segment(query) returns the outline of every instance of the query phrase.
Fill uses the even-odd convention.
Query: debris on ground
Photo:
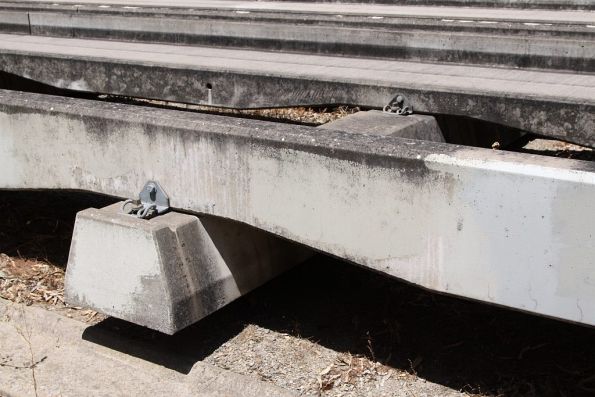
[[[97,322],[106,317],[92,310],[67,305],[64,300],[64,281],[65,273],[64,268],[56,266],[46,262],[33,259],[13,258],[1,252],[0,257],[0,298],[27,305],[46,305],[51,306],[53,310],[64,311],[68,317],[75,317],[86,322]]]
[[[0,200],[0,209],[3,213],[2,226],[0,230],[0,298],[26,305],[40,305],[68,316],[90,323],[97,323],[106,317],[92,310],[67,305],[64,300],[64,281],[66,264],[76,211],[85,207],[107,203],[114,200],[100,197],[88,197],[84,200],[67,198],[72,197],[71,193],[57,192],[51,195],[51,200],[34,200],[27,199],[44,193],[36,192],[5,192],[4,195],[12,199]]]
[[[37,260],[29,259],[12,258],[5,254],[0,254],[0,297],[18,303],[23,303],[27,305],[34,303],[45,303],[53,305],[64,305],[64,270],[55,266]]]
[[[422,382],[408,371],[397,370],[363,355],[346,352],[337,352],[308,339],[281,332],[273,331],[250,323],[237,336],[225,343],[205,360],[210,363],[241,374],[255,376],[263,380],[271,381],[285,388],[298,391],[304,395],[320,395],[337,397],[344,396],[408,396],[407,389],[411,388],[415,395],[442,396],[460,396],[461,393],[430,382]],[[243,358],[238,360],[238,354]]]
[[[213,114],[254,118],[263,120],[280,122],[284,121],[315,126],[325,124],[339,119],[360,111],[360,108],[355,106],[340,106],[306,107],[302,106],[294,107],[274,108],[252,109],[238,109],[199,105],[149,99],[104,95],[100,95],[98,99],[107,100],[114,100],[118,102],[147,105],[151,106]]]
[[[268,109],[246,110],[236,110],[237,114],[248,116],[255,116],[269,120],[287,120],[306,124],[317,125],[325,124],[343,118],[360,110],[356,107],[338,106],[339,107],[319,108],[300,107],[290,108],[276,108]]]

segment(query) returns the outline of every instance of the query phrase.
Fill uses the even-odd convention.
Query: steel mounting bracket
[[[407,98],[403,95],[398,95],[392,99],[383,109],[384,112],[389,113],[394,113],[398,115],[409,115],[413,113],[413,108]]]
[[[154,181],[150,181],[146,183],[141,191],[137,200],[129,199],[124,202],[122,206],[122,212],[126,214],[132,215],[142,219],[149,219],[166,212],[170,209],[168,196],[158,182]]]

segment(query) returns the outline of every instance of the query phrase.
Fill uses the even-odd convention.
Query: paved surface
[[[28,307],[0,300],[0,395],[12,397],[45,396],[197,396],[288,397],[295,394],[284,389],[201,362],[195,363],[186,375],[156,364],[84,340],[86,325],[38,307]]]

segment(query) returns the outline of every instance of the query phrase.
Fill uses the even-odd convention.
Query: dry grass
[[[348,353],[337,356],[336,360],[319,374],[318,380],[318,384],[320,391],[326,391],[338,388],[342,389],[348,392],[360,387],[365,383],[370,384],[377,384],[381,389],[392,376],[403,377],[407,377],[408,373],[394,371],[386,366],[362,356],[354,356]]]
[[[64,284],[65,272],[63,268],[44,261],[34,259],[14,258],[2,253],[0,257],[0,298],[27,305],[39,305],[50,306],[55,310],[66,311],[67,316],[77,318],[87,322],[97,321],[102,317],[95,311],[79,307],[73,307],[66,304],[64,298]]]
[[[0,298],[27,305],[40,305],[46,308],[86,322],[97,322],[104,317],[91,310],[67,305],[64,299],[64,282],[66,265],[75,215],[78,210],[92,206],[101,206],[112,201],[100,198],[72,196],[66,193],[56,193],[48,200],[38,200],[39,193],[27,192],[6,192],[0,202],[0,210],[3,214],[0,230]]]
[[[348,115],[358,112],[359,108],[355,107],[339,106],[340,107],[322,108],[313,108],[303,107],[287,108],[269,109],[247,110],[241,110],[237,111],[240,115],[254,116],[271,120],[285,120],[302,123],[320,125],[328,123],[342,118]]]
[[[45,262],[29,259],[13,258],[5,254],[0,254],[0,297],[16,303],[22,303],[29,305],[36,303],[40,303],[65,306],[64,297],[64,271],[63,269]]]
[[[312,107],[297,107],[275,108],[253,109],[234,109],[210,106],[196,105],[182,103],[130,97],[114,97],[105,95],[100,97],[100,99],[115,100],[128,103],[147,105],[172,109],[178,109],[212,114],[237,116],[261,119],[269,121],[284,121],[303,124],[316,125],[322,125],[337,120],[354,113],[360,111],[360,107],[346,106]]]
[[[409,396],[406,390],[410,389],[422,395],[441,396],[461,396],[461,393],[430,382],[423,382],[408,370],[396,369],[377,361],[372,357],[356,353],[336,351],[310,339],[280,331],[275,331],[250,323],[237,335],[223,344],[205,360],[219,367],[274,383],[282,387],[296,391],[303,395],[322,395],[330,397],[353,396]]]

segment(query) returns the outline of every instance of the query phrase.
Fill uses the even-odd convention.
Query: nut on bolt
[[[156,186],[153,184],[148,184],[146,188],[149,194],[151,199],[154,200],[156,199],[156,195],[157,191]]]

